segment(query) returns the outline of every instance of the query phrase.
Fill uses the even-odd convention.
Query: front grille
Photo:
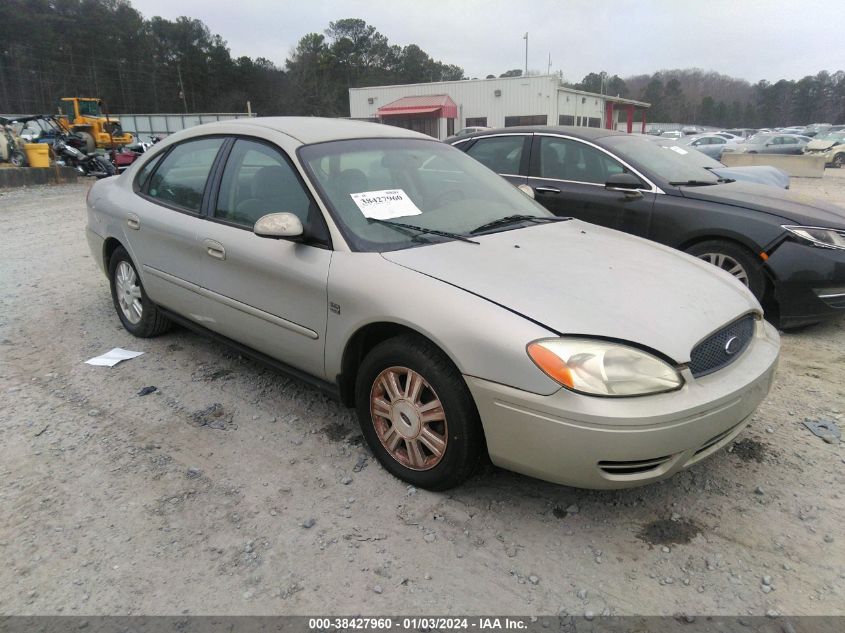
[[[694,377],[703,376],[719,370],[736,360],[745,350],[753,338],[755,323],[754,315],[749,314],[730,324],[709,337],[695,347],[691,352],[690,370]]]
[[[610,475],[621,475],[642,474],[657,469],[671,458],[671,455],[642,460],[628,461],[602,461],[598,462],[598,466],[601,470]]]

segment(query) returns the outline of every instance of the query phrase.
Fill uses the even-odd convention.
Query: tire
[[[99,170],[103,174],[98,174],[97,177],[99,179],[115,175],[116,171],[116,167],[106,158],[101,156],[96,156],[93,160]]]
[[[12,152],[10,159],[10,163],[18,167],[23,167],[27,165],[26,157],[24,153],[18,150]]]
[[[415,486],[431,490],[445,490],[458,485],[471,475],[484,452],[483,432],[475,405],[460,373],[448,357],[432,344],[420,337],[405,335],[389,339],[375,346],[364,359],[358,371],[355,390],[357,415],[365,440],[383,467],[393,475]],[[380,409],[385,415],[377,415]]]
[[[690,254],[719,267],[728,272],[749,288],[758,301],[762,301],[766,290],[766,279],[762,264],[751,252],[744,247],[732,242],[721,240],[709,240],[695,244],[685,251]]]
[[[842,168],[845,163],[845,153],[837,153],[834,157],[832,163],[831,163],[834,168]]]
[[[111,256],[109,264],[109,273],[110,287],[114,306],[125,329],[136,337],[143,338],[155,337],[168,331],[172,326],[171,322],[148,297],[145,292],[136,268],[124,247],[118,247]]]
[[[85,144],[85,153],[88,154],[94,152],[96,148],[94,137],[89,133],[81,130],[74,130],[74,133],[84,140]]]

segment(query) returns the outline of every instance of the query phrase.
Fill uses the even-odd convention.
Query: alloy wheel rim
[[[377,435],[381,443],[394,460],[411,470],[424,471],[434,468],[442,459],[445,454],[448,442],[448,427],[443,405],[433,388],[418,372],[405,367],[393,366],[382,371],[373,382],[370,395],[371,418]]]
[[[115,277],[115,288],[118,304],[125,318],[133,325],[139,323],[143,314],[142,297],[140,284],[135,271],[129,263],[125,261],[121,261],[116,268]]]
[[[698,256],[701,259],[706,262],[718,267],[732,275],[747,287],[749,284],[748,273],[738,261],[731,257],[722,253],[705,253]]]

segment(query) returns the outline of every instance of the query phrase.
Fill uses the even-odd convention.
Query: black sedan
[[[586,221],[638,235],[690,253],[735,275],[769,308],[770,317],[786,329],[845,314],[845,209],[804,196],[762,185],[724,179],[638,136],[601,129],[572,127],[513,127],[468,135],[451,140],[451,144],[479,160],[533,197],[556,215],[573,216]]]

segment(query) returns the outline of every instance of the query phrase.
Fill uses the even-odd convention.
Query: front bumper
[[[684,369],[685,386],[676,392],[632,398],[603,398],[580,395],[563,389],[549,396],[537,395],[474,377],[465,377],[480,414],[491,460],[501,467],[555,483],[584,488],[605,489],[633,487],[664,479],[714,453],[738,435],[771,387],[779,354],[779,338],[776,330],[765,321],[758,321],[754,339],[742,356],[726,368],[697,379]]]
[[[770,254],[766,264],[772,274],[776,298],[779,306],[781,327],[795,327],[845,315],[845,251],[818,247],[787,240]]]

